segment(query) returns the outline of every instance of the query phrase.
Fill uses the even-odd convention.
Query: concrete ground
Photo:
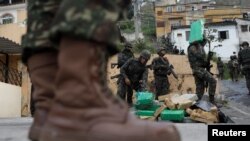
[[[32,118],[15,118],[11,119],[0,119],[0,141],[29,141],[27,138],[28,131],[32,121]],[[207,141],[207,126],[204,124],[176,124],[177,127],[180,132],[180,133],[182,140],[183,141],[196,141],[194,140],[201,141]]]
[[[232,119],[235,123],[240,124],[249,124],[250,122],[250,95],[248,95],[248,91],[246,87],[246,83],[243,79],[238,82],[233,82],[228,80],[224,80],[220,82],[220,87],[221,85],[220,91],[221,89],[221,94],[225,99],[225,100],[227,103],[221,109],[224,113]]]
[[[221,87],[221,93],[222,97],[225,97],[225,101],[227,101],[227,103],[221,109],[224,113],[230,117],[235,123],[240,124],[249,124],[250,122],[250,97],[248,94],[247,96],[247,91],[244,80],[241,80],[240,82],[234,83],[230,81],[221,81],[219,82]],[[32,118],[14,118],[10,119],[0,119],[0,141],[29,141],[27,138],[28,131],[32,121]],[[176,124],[177,127],[180,132],[181,137],[183,141],[207,141],[207,125],[198,123],[194,123],[192,124]]]

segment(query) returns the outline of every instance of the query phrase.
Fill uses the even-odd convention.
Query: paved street
[[[240,124],[246,124],[250,123],[250,97],[247,90],[245,80],[240,80],[239,82],[225,81],[221,81],[221,96],[222,94],[227,102],[227,103],[221,110],[232,119],[235,123]]]

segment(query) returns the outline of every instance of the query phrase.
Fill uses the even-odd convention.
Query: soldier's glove
[[[131,83],[129,79],[127,78],[125,78],[125,84],[129,86],[131,85]]]

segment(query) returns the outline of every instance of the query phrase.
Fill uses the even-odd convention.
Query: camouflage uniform
[[[167,75],[171,74],[169,72],[169,65],[170,65],[168,60],[163,57],[159,56],[160,57],[155,58],[152,63],[152,67],[154,72],[155,83],[156,95],[156,99],[158,99],[158,96],[164,95],[168,93],[169,91],[170,84],[167,76]]]
[[[219,78],[222,80],[224,77],[224,63],[220,60],[222,59],[218,58],[217,65],[217,66],[219,73]]]
[[[242,65],[242,72],[245,76],[248,90],[249,90],[249,95],[250,93],[250,48],[248,44],[248,47],[245,48],[239,52],[239,64]]]
[[[231,58],[229,62],[228,63],[229,72],[232,80],[232,81],[236,82],[234,81],[238,81],[238,70],[239,66],[238,68],[239,64],[238,66],[238,60],[236,60],[233,56],[229,57]]]
[[[120,54],[119,52],[118,59],[118,68],[121,68],[129,59],[134,58],[134,55],[132,51],[131,52],[132,45],[127,43],[125,46],[125,50],[124,48]]]
[[[199,99],[200,100],[201,100],[205,91],[205,82],[208,82],[209,86],[209,98],[210,102],[214,103],[214,97],[216,89],[216,83],[217,83],[215,79],[205,68],[208,63],[207,64],[206,58],[206,54],[203,46],[199,43],[191,45],[190,45],[188,49],[188,56],[191,68],[192,68],[194,77],[195,78],[196,88],[196,92]]]
[[[101,43],[104,43],[108,45],[107,47],[110,53],[108,54],[112,55],[117,52],[116,44],[119,42],[118,29],[115,25],[118,20],[123,17],[125,10],[124,10],[131,1],[115,0],[96,1],[88,0],[28,0],[28,9],[27,34],[23,36],[22,45],[25,47],[23,55],[23,60],[25,64],[29,57],[36,53],[45,52],[43,51],[53,50],[57,51],[60,38],[62,34],[79,39],[86,40],[90,40]]]
[[[122,67],[120,71],[121,72],[122,78],[119,84],[118,89],[118,94],[121,98],[125,100],[126,96],[126,91],[127,93],[127,100],[128,104],[132,104],[133,89],[138,92],[139,91],[144,91],[146,90],[148,74],[148,70],[146,66],[147,65],[142,64],[139,59],[131,59],[125,63]],[[126,85],[125,82],[125,78],[127,78],[130,80],[131,84],[130,86]]]

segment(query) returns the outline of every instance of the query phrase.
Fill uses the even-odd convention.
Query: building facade
[[[221,41],[216,41],[216,40],[211,43],[211,47],[210,49],[215,52],[217,57],[221,57],[224,60],[229,60],[230,57],[233,53],[234,52],[238,53],[239,49],[240,39],[238,32],[237,25],[237,23],[233,21],[229,22],[224,22],[210,23],[206,24],[206,28],[205,30],[207,34],[212,35],[217,39],[221,39]],[[183,50],[187,53],[189,42],[190,26],[181,26],[179,27],[175,27],[172,31],[171,35],[171,39],[175,45],[178,49]],[[205,48],[205,51],[208,52],[209,48],[208,43]]]
[[[156,28],[156,34],[158,38],[162,36],[167,36],[171,31],[173,27],[183,25],[189,25],[194,21],[198,19],[203,19],[208,23],[216,22],[220,22],[230,20],[237,18],[242,18],[244,13],[250,10],[247,8],[241,9],[240,7],[236,7],[232,6],[222,7],[221,5],[217,5],[216,2],[212,1],[199,1],[195,0],[197,1],[189,1],[187,2],[183,1],[179,1],[179,3],[171,4],[166,4],[164,5],[160,3],[155,5]]]

